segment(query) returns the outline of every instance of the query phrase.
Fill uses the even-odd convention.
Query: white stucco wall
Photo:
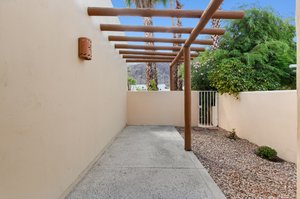
[[[55,199],[63,196],[67,189],[99,154],[104,148],[122,129],[126,124],[127,78],[126,65],[99,29],[99,18],[93,19],[87,15],[87,6],[111,6],[110,0],[102,0],[98,1],[88,0],[5,0],[0,2],[0,126],[0,198],[7,199]],[[93,43],[93,61],[81,61],[78,57],[78,43],[77,39],[82,36],[89,37]],[[101,18],[101,22],[117,23],[116,18]]]
[[[156,91],[154,92],[128,92],[128,107],[127,124],[132,125],[165,125],[184,126],[184,92],[178,91],[167,92],[165,91]],[[198,126],[198,92],[192,92],[192,126]]]
[[[235,128],[239,137],[247,139],[250,141],[259,145],[267,145],[276,149],[279,156],[289,161],[296,162],[297,154],[297,145],[296,141],[297,137],[297,91],[271,91],[269,92],[244,92],[240,93],[240,99],[238,100],[231,96],[225,95],[221,95],[219,99],[219,126],[227,130],[231,130]]]
[[[297,138],[298,142],[298,148],[297,152],[298,156],[298,165],[300,165],[300,122],[299,118],[300,114],[300,91],[299,93],[300,85],[300,73],[299,69],[300,63],[300,0],[296,0],[296,15],[297,41],[297,90],[298,94],[297,96],[298,102],[297,100],[298,110],[297,120],[298,128]],[[297,198],[300,199],[300,166],[297,167],[298,173],[297,171],[298,176],[297,183]]]

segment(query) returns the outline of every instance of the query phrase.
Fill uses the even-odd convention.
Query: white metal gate
[[[214,127],[218,126],[218,95],[216,91],[199,91],[199,126],[202,127]]]

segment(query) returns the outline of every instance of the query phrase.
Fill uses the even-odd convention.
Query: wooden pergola
[[[223,1],[224,0],[211,0],[209,4],[205,10],[189,10],[167,9],[162,10],[152,9],[106,8],[108,7],[88,7],[88,16],[127,16],[150,17],[169,17],[192,18],[199,18],[199,21],[195,27],[173,27],[151,26],[140,26],[108,24],[100,24],[100,31],[113,31],[148,32],[176,33],[189,34],[187,39],[143,37],[114,36],[112,35],[108,36],[108,41],[121,42],[142,42],[163,43],[182,44],[182,46],[158,46],[119,44],[115,44],[115,49],[124,49],[119,51],[119,53],[126,62],[133,62],[137,63],[145,62],[149,63],[154,62],[166,62],[170,63],[170,86],[173,81],[172,75],[172,70],[175,64],[179,62],[184,62],[184,114],[185,122],[184,135],[185,144],[184,148],[188,151],[192,150],[191,143],[191,74],[190,62],[192,58],[197,57],[199,52],[205,51],[205,48],[201,47],[191,47],[192,44],[203,45],[212,45],[213,41],[208,39],[204,40],[198,40],[197,38],[199,34],[218,35],[223,35],[226,31],[223,29],[219,29],[205,28],[210,19],[214,18],[219,19],[240,19],[244,17],[244,11],[220,11],[218,10]]]

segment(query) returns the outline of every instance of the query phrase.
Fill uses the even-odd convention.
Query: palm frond
[[[167,0],[157,0],[157,2],[161,2],[164,6],[165,8],[167,4]]]
[[[130,0],[125,0],[125,2],[127,6],[127,7],[131,7],[132,1]]]

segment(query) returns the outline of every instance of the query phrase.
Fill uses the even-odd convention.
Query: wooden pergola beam
[[[154,46],[140,45],[136,45],[120,44],[115,44],[115,48],[118,49],[137,49],[154,50],[167,50],[178,51],[182,48],[179,46]],[[197,47],[191,47],[191,51],[195,51],[199,52],[201,51],[205,51],[205,48]]]
[[[135,59],[164,59],[173,60],[174,58],[174,56],[162,56],[158,55],[160,56],[155,55],[157,56],[151,55],[144,56],[136,55],[123,55],[122,58],[126,59],[130,58],[130,59],[134,58]]]
[[[181,39],[175,38],[177,39],[171,38],[162,38],[144,37],[137,37],[119,36],[112,36],[112,35],[108,37],[109,42],[110,41],[120,41],[137,42],[152,42],[167,43],[171,43],[180,44],[185,42],[185,39]],[[193,41],[193,44],[208,45],[213,45],[213,40],[209,39],[205,39],[207,40],[197,40]]]
[[[129,63],[133,63],[131,62],[136,63],[146,63],[151,62],[149,63],[153,62],[151,63],[164,62],[172,62],[172,59],[166,60],[168,59],[127,59],[126,62]],[[183,60],[179,60],[179,62],[183,62]]]
[[[121,31],[140,32],[152,32],[171,33],[177,33],[188,34],[192,33],[193,29],[194,28],[186,27],[174,27],[154,26],[133,26],[127,25],[109,24],[101,24],[100,26],[100,30],[103,31]],[[213,28],[214,29],[208,28],[210,29],[202,29],[200,33],[199,34],[221,35],[222,35],[225,33],[225,29],[221,29]]]
[[[125,54],[121,57],[126,58],[136,58],[151,57],[157,57],[155,58],[167,57],[171,59],[173,59],[176,57],[172,55],[171,56],[167,55],[168,56],[164,55],[148,55],[132,54]],[[194,58],[197,57],[198,55],[199,54],[194,54],[190,56]]]
[[[152,9],[139,9],[121,8],[117,8],[97,7],[89,7],[88,10],[88,15],[91,16],[131,16],[152,17],[169,17],[190,18],[201,18],[204,12],[203,10],[189,10],[167,9],[162,10]],[[223,19],[240,19],[244,17],[244,12],[242,11],[219,11],[215,12],[212,18]]]
[[[151,51],[141,51],[125,50],[121,50],[120,49],[119,54],[123,54],[140,55],[153,55],[170,56],[174,56],[174,57],[178,54],[175,52],[167,52]],[[191,56],[196,56],[194,57],[198,56],[198,53],[191,53]]]

